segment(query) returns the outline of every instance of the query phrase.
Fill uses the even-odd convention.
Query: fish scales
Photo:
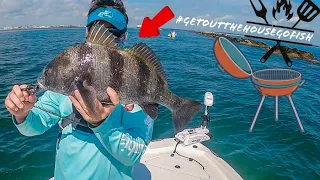
[[[130,101],[134,103],[138,103],[134,101],[139,98],[139,95],[137,91],[137,86],[135,85],[139,84],[138,74],[139,72],[139,65],[135,59],[130,56],[125,52],[121,52],[122,56],[126,59],[126,63],[125,64],[123,77],[122,77],[125,82],[124,87],[123,85],[120,91],[122,101]]]
[[[94,65],[94,73],[93,75],[95,80],[94,83],[94,87],[96,88],[97,92],[97,98],[101,100],[109,102],[111,100],[110,99],[106,93],[106,89],[105,85],[109,84],[111,82],[105,81],[111,79],[111,75],[110,70],[112,65],[107,54],[102,52],[102,51],[95,48],[94,49],[95,45],[92,45],[93,50],[96,57],[95,56]]]
[[[92,118],[96,118],[100,117],[98,111],[95,107],[95,100],[111,102],[106,92],[107,87],[111,87],[118,93],[119,99],[121,104],[139,104],[145,113],[149,115],[152,119],[156,119],[158,115],[158,106],[162,105],[171,110],[175,132],[181,131],[192,119],[200,110],[202,106],[199,102],[179,97],[169,90],[168,83],[163,68],[155,54],[146,44],[142,43],[135,44],[133,47],[122,50],[116,45],[115,40],[111,33],[103,26],[103,23],[96,23],[91,29],[85,43],[71,47],[65,50],[52,60],[43,70],[37,79],[42,88],[66,95],[73,95],[73,91],[78,89],[89,111],[93,114]]]

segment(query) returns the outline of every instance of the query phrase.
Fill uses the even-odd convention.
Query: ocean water
[[[169,83],[170,89],[179,96],[195,99],[202,102],[205,91],[211,91],[215,97],[215,105],[209,109],[211,117],[209,127],[214,137],[213,139],[204,143],[228,163],[245,179],[320,179],[320,69],[320,65],[314,65],[299,59],[292,59],[294,69],[302,73],[302,78],[307,82],[295,91],[292,96],[306,132],[302,134],[299,129],[298,125],[287,98],[282,96],[279,101],[279,122],[274,122],[274,101],[272,97],[267,97],[253,132],[249,134],[248,130],[261,98],[261,94],[253,86],[250,79],[237,79],[218,70],[212,48],[215,39],[183,31],[176,31],[179,36],[175,39],[167,39],[168,30],[163,30],[158,38],[138,39],[138,29],[129,29],[129,39],[126,45],[130,46],[139,41],[145,42],[155,51],[164,67]],[[53,176],[55,148],[58,131],[58,126],[54,127],[41,136],[29,137],[22,136],[13,125],[11,118],[4,106],[4,99],[14,84],[33,83],[41,70],[52,58],[65,48],[80,43],[84,41],[85,29],[51,29],[47,30],[33,30],[0,32],[0,157],[0,179],[47,179]],[[274,55],[265,63],[260,63],[260,59],[265,52],[263,48],[237,45],[249,60],[253,71],[268,68],[287,68],[281,56]],[[160,108],[159,117],[155,122],[153,139],[168,138],[174,135],[170,112],[165,108]],[[200,117],[202,110],[187,127],[194,127],[201,123]],[[320,49],[301,47],[312,52],[320,59]]]

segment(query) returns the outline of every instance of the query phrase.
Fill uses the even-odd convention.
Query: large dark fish
[[[162,65],[152,50],[145,43],[139,43],[128,49],[121,50],[117,45],[113,36],[104,26],[97,23],[92,28],[88,35],[85,43],[71,47],[65,50],[56,57],[47,65],[38,78],[38,83],[42,88],[66,95],[73,95],[74,90],[78,89],[88,108],[96,117],[99,117],[95,107],[95,102],[96,98],[102,102],[110,102],[110,99],[106,92],[107,87],[111,87],[118,93],[121,104],[139,104],[146,114],[148,114],[152,119],[156,119],[158,115],[158,104],[163,105],[172,111],[173,121],[176,132],[181,131],[201,109],[201,104],[198,102],[181,98],[172,93],[168,88],[168,83]]]

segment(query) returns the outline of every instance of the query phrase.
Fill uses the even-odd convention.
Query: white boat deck
[[[151,142],[149,145],[143,157],[141,158],[140,163],[135,166],[133,173],[133,179],[136,180],[202,180],[238,180],[242,179],[240,175],[228,164],[222,159],[213,153],[206,147],[199,143],[194,145],[188,146],[184,146],[181,144],[178,145],[176,150],[177,152],[172,156],[174,150],[177,143],[173,138]],[[189,158],[195,159],[190,161]],[[177,155],[178,152],[182,156]]]

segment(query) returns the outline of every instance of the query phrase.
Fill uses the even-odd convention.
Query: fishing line
[[[72,122],[82,126],[87,127],[87,125],[80,122],[78,122],[73,119],[66,117],[64,117],[54,112],[43,108],[35,105],[33,106],[38,109],[53,115],[58,117],[62,119],[68,120]],[[60,124],[58,125],[63,129]]]
[[[170,113],[168,113],[161,118],[165,118],[169,116],[170,115],[172,114]]]
[[[32,106],[38,109],[53,115],[59,117],[61,119],[69,120],[70,121],[77,124],[77,125],[81,125],[82,126],[87,127],[87,125],[80,122],[78,122],[73,119],[69,118],[69,115],[68,117],[64,117],[59,114],[47,109],[40,107],[36,105]],[[34,94],[40,91],[41,90],[39,85],[35,84],[29,84],[26,88],[22,88],[21,91],[25,91],[30,94]],[[62,128],[63,130],[63,128],[60,123],[59,125],[61,129]]]
[[[203,165],[198,161],[192,158],[182,155],[177,152],[177,147],[181,142],[182,141],[178,141],[176,145],[174,150],[171,155],[173,157],[175,153],[180,156],[186,158],[190,161],[194,161],[197,162],[201,167],[202,165],[203,171],[205,169]]]

